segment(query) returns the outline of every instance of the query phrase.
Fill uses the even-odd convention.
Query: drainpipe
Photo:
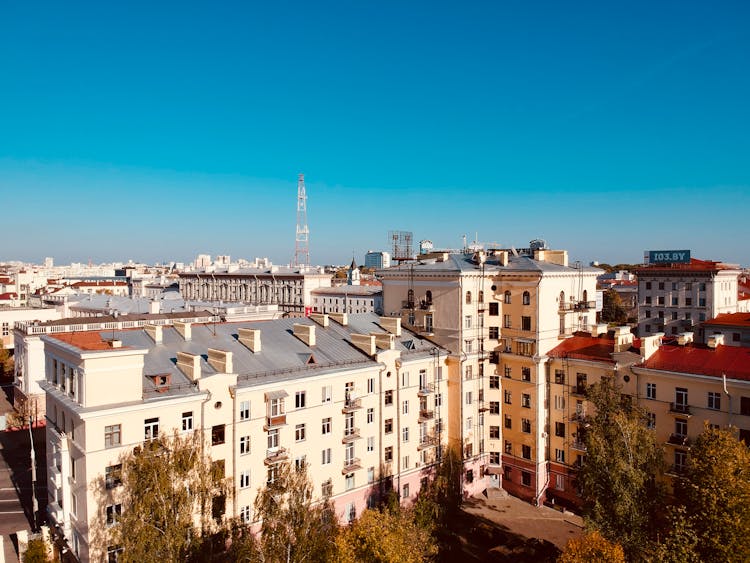
[[[401,450],[401,425],[402,407],[400,397],[401,375],[401,371],[402,364],[400,360],[395,361],[396,373],[396,405],[397,409],[396,416],[396,458],[395,462],[396,468],[396,479],[397,483],[396,492],[400,502],[401,480],[401,458],[400,454]]]
[[[387,365],[382,362],[378,364],[380,366],[378,377],[378,398],[379,404],[377,409],[379,418],[378,427],[378,450],[379,454],[378,458],[380,462],[380,467],[378,467],[378,480],[382,487],[383,474],[382,476],[384,448],[383,447],[383,402],[384,398],[383,385],[383,372],[387,369]]]
[[[731,425],[732,421],[732,398],[728,391],[726,374],[722,372],[723,391],[727,395],[728,399],[728,424]]]
[[[211,400],[212,396],[210,390],[207,390],[207,394],[206,399],[202,401],[201,406],[201,426],[200,441],[201,455],[202,459],[205,459],[205,438],[204,434],[205,422],[205,405]],[[201,514],[201,521],[202,531],[205,535],[205,514],[202,507]]]

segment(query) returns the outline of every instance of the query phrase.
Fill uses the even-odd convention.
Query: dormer
[[[157,392],[164,392],[168,390],[171,382],[171,374],[167,373],[151,375],[147,376],[153,383],[156,388]]]

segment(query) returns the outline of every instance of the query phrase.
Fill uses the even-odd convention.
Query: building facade
[[[381,286],[367,285],[345,285],[326,288],[315,289],[311,292],[312,306],[314,312],[323,313],[370,313],[383,314],[383,292]]]

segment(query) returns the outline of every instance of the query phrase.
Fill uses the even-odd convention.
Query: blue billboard
[[[655,264],[680,263],[690,263],[691,258],[690,255],[690,250],[659,250],[653,251],[648,251],[648,264]]]

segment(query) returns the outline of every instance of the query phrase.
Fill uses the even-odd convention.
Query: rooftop
[[[654,264],[646,265],[635,270],[637,275],[659,272],[678,272],[682,271],[707,272],[717,272],[723,270],[735,270],[739,269],[737,265],[714,261],[691,258],[689,263]]]
[[[750,348],[720,345],[715,348],[711,348],[701,345],[689,345],[683,346],[674,343],[663,345],[647,360],[640,367],[656,370],[719,377],[725,374],[727,378],[746,381],[750,381]]]
[[[726,313],[717,315],[716,317],[704,323],[705,326],[729,326],[750,328],[750,313]]]

